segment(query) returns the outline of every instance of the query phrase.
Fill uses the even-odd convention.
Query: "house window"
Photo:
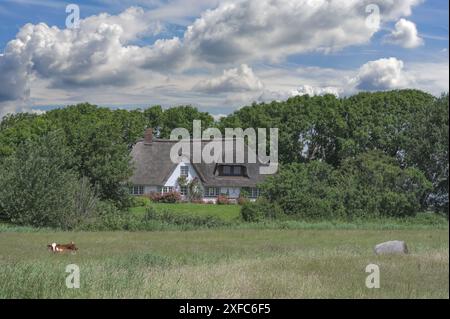
[[[187,186],[180,186],[180,193],[182,196],[186,196],[187,194]]]
[[[135,185],[130,188],[130,194],[135,195],[143,195],[144,193],[144,186],[140,185]]]
[[[219,188],[217,187],[210,187],[206,188],[205,196],[208,197],[215,197],[219,196]]]
[[[239,165],[235,166],[228,165],[224,165],[220,167],[219,172],[221,176],[243,176],[244,174],[244,167]]]
[[[259,197],[260,193],[260,189],[256,188],[251,188],[249,193],[250,198],[255,198]]]
[[[162,187],[162,192],[163,194],[168,193],[173,191],[173,187],[171,186],[166,186]]]
[[[223,175],[227,176],[231,175],[231,167],[229,166],[223,166],[223,170],[222,168]]]
[[[182,166],[180,167],[181,173],[180,171],[180,176],[188,177],[189,169],[189,167],[187,166]]]

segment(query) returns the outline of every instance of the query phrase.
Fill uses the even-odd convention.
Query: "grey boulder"
[[[406,254],[408,253],[408,249],[406,243],[403,241],[393,240],[395,241],[389,241],[376,245],[374,249],[375,253],[379,255],[382,254]]]

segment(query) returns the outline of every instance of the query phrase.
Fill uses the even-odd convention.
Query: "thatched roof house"
[[[260,167],[265,166],[255,154],[256,162],[250,163],[253,150],[244,144],[244,163],[225,162],[224,150],[221,162],[206,163],[203,159],[198,163],[194,163],[191,153],[183,157],[182,161],[178,163],[171,160],[171,150],[179,141],[153,138],[152,130],[148,129],[145,134],[145,138],[137,142],[134,146],[131,153],[134,171],[130,181],[133,186],[131,190],[132,194],[139,195],[155,192],[162,192],[179,191],[183,196],[187,196],[188,189],[178,183],[180,176],[184,176],[187,181],[198,180],[203,188],[204,198],[208,200],[213,200],[222,193],[230,198],[238,198],[241,190],[245,188],[251,198],[255,198],[259,195],[258,184],[262,182],[267,175],[260,175]],[[201,146],[202,151],[211,141],[197,140]],[[190,141],[191,151],[194,141]],[[232,144],[235,152],[236,143]]]

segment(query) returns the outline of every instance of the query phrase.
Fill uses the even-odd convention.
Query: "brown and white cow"
[[[62,252],[68,252],[68,251],[72,252],[76,252],[78,249],[73,241],[72,241],[68,244],[60,244],[54,243],[47,245],[48,249],[53,252],[55,253]]]

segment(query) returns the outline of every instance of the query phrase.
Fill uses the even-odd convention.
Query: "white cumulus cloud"
[[[236,68],[224,70],[222,76],[206,80],[201,81],[194,86],[193,90],[208,93],[242,92],[249,91],[255,91],[262,90],[264,86],[257,76],[254,74],[252,69],[246,64],[243,64]]]
[[[423,45],[424,41],[419,35],[415,24],[412,22],[402,18],[395,24],[395,28],[389,35],[385,37],[385,42],[394,44],[399,45],[405,48],[415,48],[419,46]]]
[[[331,94],[337,96],[338,98],[341,92],[342,94],[342,89],[335,87],[316,87],[309,85],[302,85],[296,89],[291,92],[291,95],[294,96],[300,95],[300,96],[304,95],[308,95],[312,96],[319,95]]]
[[[154,11],[132,7],[117,15],[99,14],[80,20],[80,29],[63,29],[43,23],[23,25],[15,38],[8,43],[0,59],[0,113],[14,111],[14,105],[26,105],[33,100],[33,96],[48,97],[49,101],[58,94],[67,96],[67,100],[75,95],[84,99],[86,92],[96,97],[101,96],[103,92],[119,92],[125,100],[130,98],[130,89],[138,83],[143,87],[145,81],[161,78],[161,73],[171,79],[179,77],[190,69],[205,71],[218,68],[227,70],[220,76],[212,79],[193,77],[199,92],[252,92],[251,96],[285,96],[276,89],[265,89],[250,67],[257,62],[280,61],[291,55],[313,52],[322,53],[332,52],[351,46],[366,44],[377,30],[366,25],[366,5],[377,4],[382,14],[382,22],[396,21],[402,17],[410,15],[412,8],[422,0],[233,0],[225,1],[214,0],[214,8],[203,12],[179,37],[161,38],[151,45],[136,44],[146,36],[158,34],[164,28],[155,17],[174,16],[183,16],[183,10],[189,12],[190,8],[170,7],[170,12],[165,12],[162,4]],[[189,88],[184,92],[171,92],[165,97],[172,100],[173,95],[197,97]],[[361,88],[367,83],[365,76],[361,75],[360,84]],[[384,87],[386,81],[379,79],[377,86]],[[193,11],[206,7],[206,0]],[[313,83],[313,87],[322,87]],[[234,65],[242,65],[233,69]],[[18,106],[16,110],[24,109]]]
[[[268,59],[276,61],[289,55],[310,52],[330,52],[339,50],[348,46],[368,43],[376,30],[366,23],[367,17],[365,10],[367,5],[374,4],[378,6],[383,14],[383,21],[392,21],[411,13],[411,8],[419,3],[419,0],[350,0],[346,1],[336,0],[249,0],[223,3],[213,10],[206,10],[187,30],[184,37],[185,44],[193,55],[199,59],[213,64],[235,62],[249,59]]]
[[[0,81],[16,85],[15,91],[6,87],[4,92],[0,92],[0,100],[12,100],[23,97],[28,93],[27,88],[33,76],[50,80],[55,87],[70,86],[122,85],[131,79],[130,68],[134,66],[141,56],[139,47],[127,44],[132,40],[141,35],[148,32],[150,27],[145,20],[145,15],[142,9],[131,8],[116,16],[104,14],[89,17],[81,21],[80,29],[61,29],[41,23],[36,25],[27,24],[22,27],[14,40],[8,43],[4,53],[0,58]]]
[[[403,61],[393,57],[388,58],[384,58],[373,61],[370,61],[361,66],[355,78],[352,80],[358,90],[366,90],[370,91],[377,90],[386,90],[400,88],[405,86],[408,84],[408,80],[403,71],[404,65]]]

